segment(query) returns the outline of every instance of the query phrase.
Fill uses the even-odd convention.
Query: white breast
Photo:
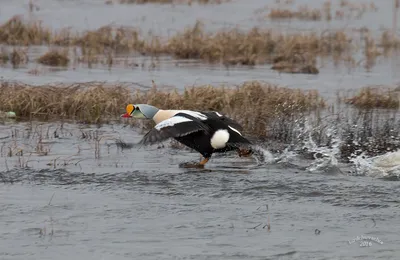
[[[220,149],[225,147],[227,142],[228,142],[230,136],[227,130],[225,129],[220,129],[215,132],[210,141],[211,142],[211,146],[215,149]]]

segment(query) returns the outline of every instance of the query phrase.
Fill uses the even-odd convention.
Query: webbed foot
[[[237,150],[239,157],[248,157],[252,155],[253,153],[254,152],[250,149],[239,149]]]
[[[204,168],[204,164],[201,164],[197,162],[187,162],[183,163],[180,163],[179,166],[181,168]]]

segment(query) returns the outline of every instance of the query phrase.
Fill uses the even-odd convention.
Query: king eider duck
[[[188,147],[197,151],[204,157],[199,163],[184,163],[179,166],[187,168],[203,168],[205,164],[209,161],[213,153],[221,153],[236,150],[240,157],[252,155],[251,142],[241,134],[242,127],[239,123],[215,111],[168,110],[163,110],[147,104],[128,104],[126,107],[126,113],[120,116],[124,118],[131,118],[152,119],[156,124],[142,139],[138,144],[148,145],[160,142],[172,138]]]

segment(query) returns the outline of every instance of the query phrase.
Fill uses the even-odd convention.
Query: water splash
[[[298,153],[292,150],[288,147],[284,149],[281,155],[277,158],[277,162],[287,164],[293,163],[292,162],[298,155]]]
[[[355,169],[354,174],[357,175],[363,175],[375,177],[400,177],[400,150],[392,152],[389,152],[382,155],[368,158],[364,153],[349,160],[354,164]]]
[[[306,167],[306,170],[310,172],[325,172],[331,169],[338,169],[338,160],[337,158],[340,154],[340,148],[341,140],[338,133],[337,129],[331,126],[326,129],[323,134],[324,139],[329,140],[329,145],[323,146],[317,144],[312,135],[321,130],[316,128],[318,128],[321,126],[313,127],[308,118],[306,118],[303,123],[302,126],[298,125],[296,130],[298,131],[298,139],[301,140],[300,145],[301,145],[299,150],[306,156],[313,160],[312,161],[309,166]]]
[[[256,160],[258,165],[263,164],[271,164],[276,162],[277,160],[274,156],[269,150],[264,148],[259,145],[255,145],[254,147],[253,145],[254,157]]]

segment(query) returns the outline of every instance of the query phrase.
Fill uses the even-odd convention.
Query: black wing
[[[209,130],[208,126],[203,123],[199,120],[194,117],[187,115],[183,113],[178,113],[172,117],[163,121],[159,123],[152,129],[147,133],[139,143],[144,145],[157,143],[165,140],[171,138],[183,136],[196,132],[200,131],[204,131],[208,132]]]
[[[243,127],[236,121],[218,112],[212,111],[202,111],[201,113],[205,115],[210,119],[217,119],[222,121],[240,131],[243,131]]]

